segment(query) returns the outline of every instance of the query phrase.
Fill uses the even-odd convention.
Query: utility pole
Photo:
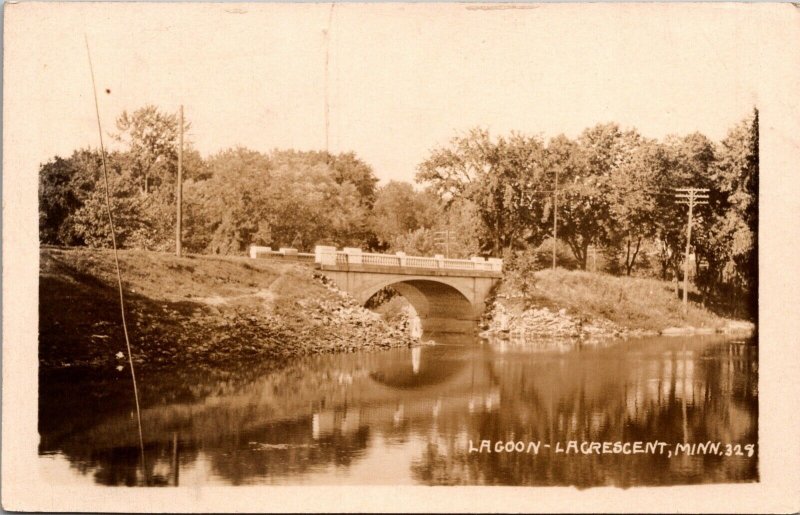
[[[181,104],[179,114],[179,142],[178,157],[177,180],[177,211],[176,234],[176,256],[181,257],[182,253],[182,169],[183,153],[184,117],[183,106]]]
[[[445,250],[445,257],[449,259],[449,239],[450,229],[445,229],[447,230],[437,231],[434,233],[435,237],[435,242],[438,246],[444,244]],[[440,239],[441,236],[444,239]]]
[[[557,203],[558,195],[558,169],[556,166],[555,172],[554,191],[553,214],[553,236],[552,259],[552,269],[555,270],[557,262],[557,219],[558,201]]]
[[[676,192],[675,195],[678,204],[688,204],[687,238],[685,255],[684,268],[683,303],[684,314],[688,311],[688,286],[689,264],[689,255],[691,243],[691,239],[693,218],[693,209],[695,205],[708,204],[708,188],[673,188]]]

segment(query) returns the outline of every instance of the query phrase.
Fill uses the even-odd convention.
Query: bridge
[[[383,288],[391,287],[410,302],[420,318],[423,331],[450,332],[459,332],[471,329],[484,311],[486,298],[492,288],[502,276],[502,259],[494,258],[473,257],[469,259],[449,259],[440,254],[432,257],[409,256],[402,252],[391,254],[366,253],[359,248],[346,247],[341,250],[331,246],[316,246],[314,253],[299,253],[296,249],[284,248],[274,251],[267,247],[252,246],[249,251],[252,258],[271,258],[312,264],[335,283],[339,288],[349,293],[362,305]]]

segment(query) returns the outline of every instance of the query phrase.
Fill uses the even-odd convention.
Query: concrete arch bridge
[[[331,246],[317,246],[313,254],[298,253],[293,249],[282,249],[276,252],[264,247],[251,247],[251,257],[276,257],[310,263],[313,257],[314,266],[333,281],[341,289],[348,292],[363,305],[382,288],[391,287],[408,300],[415,309],[421,321],[423,331],[450,332],[461,332],[470,329],[483,313],[487,297],[492,288],[502,277],[502,260],[495,258],[448,259],[441,255],[431,257],[409,256],[402,252],[394,254],[380,254],[366,253],[358,248],[346,248],[339,250]]]

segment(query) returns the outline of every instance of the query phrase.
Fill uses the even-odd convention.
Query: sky
[[[275,5],[261,4],[153,4],[78,3],[13,5],[6,11],[6,144],[18,145],[19,166],[34,173],[42,162],[82,147],[99,145],[84,34],[92,51],[103,131],[112,132],[116,116],[150,103],[174,113],[182,103],[192,128],[187,138],[204,156],[239,144],[259,151],[282,149],[352,151],[370,164],[381,180],[413,180],[417,165],[435,148],[478,125],[497,135],[515,131],[549,138],[562,133],[572,138],[591,125],[613,121],[653,138],[699,131],[718,141],[759,102],[760,51],[757,8],[717,4],[623,5],[500,5],[328,4]]]

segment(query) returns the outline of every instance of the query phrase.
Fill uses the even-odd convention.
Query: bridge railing
[[[315,251],[315,263],[326,265],[364,265],[411,268],[430,269],[465,270],[498,272],[502,272],[503,259],[493,258],[473,257],[469,259],[447,259],[443,255],[427,256],[409,256],[402,252],[394,254],[387,254],[365,253],[359,248],[346,248],[339,250],[331,246],[316,246]]]
[[[498,272],[502,272],[503,260],[496,258],[471,257],[470,259],[452,259],[446,258],[442,255],[428,256],[409,256],[402,252],[390,254],[365,253],[359,248],[346,248],[339,250],[331,246],[317,246],[314,253],[302,253],[293,248],[281,248],[275,252],[270,247],[258,246],[251,246],[249,252],[251,258],[263,258],[312,264],[333,265],[348,265],[352,264],[363,265],[395,267],[429,269],[466,270]]]
[[[250,257],[254,259],[259,258],[275,259],[287,261],[294,261],[312,264],[315,262],[315,253],[302,253],[293,248],[281,248],[277,251],[273,251],[270,247],[258,246],[251,246],[249,250]]]
[[[425,268],[437,268],[438,264],[435,258],[430,257],[406,256],[406,266],[410,267]]]
[[[402,266],[402,260],[399,256],[386,254],[372,254],[366,253],[361,255],[361,264],[384,266]],[[350,259],[350,254],[345,254],[348,260]]]

